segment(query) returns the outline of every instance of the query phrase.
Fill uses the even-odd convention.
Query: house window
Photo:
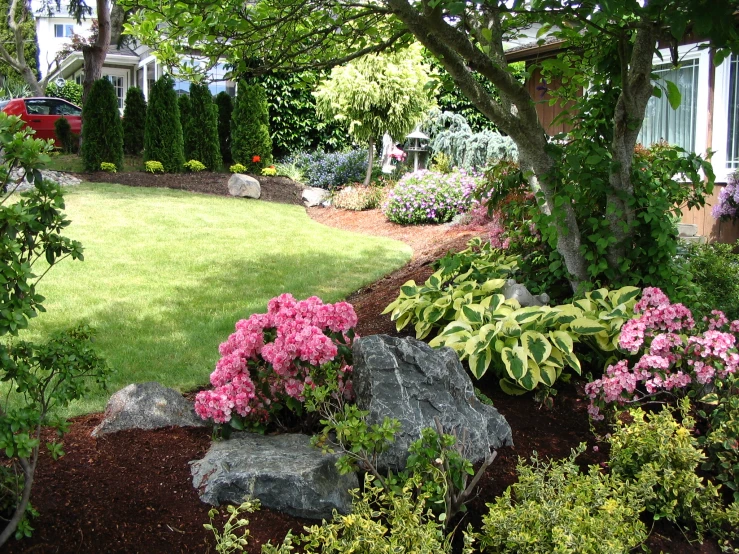
[[[656,65],[653,72],[657,75],[656,85],[663,89],[662,97],[652,97],[648,103],[642,128],[638,140],[646,146],[664,140],[692,152],[696,151],[696,139],[698,99],[699,67],[699,59],[689,59],[676,68],[671,64],[664,64]],[[667,80],[676,84],[682,96],[680,105],[676,111],[670,106],[665,89]]]
[[[118,105],[119,109],[123,110],[124,98],[124,78],[120,76],[110,75],[104,75],[104,78],[108,79],[113,85],[115,90],[118,101]]]
[[[54,36],[57,38],[61,38],[70,37],[74,35],[73,25],[67,24],[54,24]]]
[[[728,116],[727,141],[727,157],[726,162],[727,168],[734,170],[739,168],[739,56],[734,55],[725,63],[729,63]]]

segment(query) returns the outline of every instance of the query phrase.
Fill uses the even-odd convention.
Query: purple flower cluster
[[[715,219],[735,220],[739,219],[739,172],[735,172],[729,177],[727,185],[719,192],[718,203],[712,207],[712,214]]]
[[[481,184],[482,180],[479,175],[468,173],[464,170],[456,169],[448,174],[427,170],[422,170],[407,174],[402,178],[388,196],[388,199],[383,208],[386,216],[390,221],[401,224],[442,223],[450,221],[456,215],[467,211],[476,204],[472,194]]]
[[[286,159],[286,163],[293,163],[304,173],[306,184],[330,190],[355,182],[362,181],[366,173],[368,160],[367,150],[352,150],[345,152],[326,153],[319,151],[312,153],[298,153]]]
[[[685,394],[689,388],[698,390],[716,379],[724,379],[727,375],[735,373],[739,367],[739,352],[737,348],[737,335],[739,331],[739,320],[730,323],[722,312],[714,310],[711,318],[705,318],[707,329],[701,333],[697,329],[690,310],[681,304],[671,304],[666,295],[656,288],[646,288],[640,301],[635,307],[636,316],[623,326],[619,342],[621,349],[642,356],[630,367],[629,360],[622,360],[608,367],[603,377],[586,385],[585,390],[590,399],[589,413],[593,419],[603,419],[601,409],[609,405],[641,402],[661,394]]]

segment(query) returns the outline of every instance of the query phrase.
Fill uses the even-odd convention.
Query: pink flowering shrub
[[[327,375],[335,379],[335,389],[351,398],[351,350],[357,318],[352,306],[345,302],[325,304],[316,296],[297,302],[291,294],[284,294],[269,301],[267,314],[256,314],[235,324],[236,331],[218,348],[221,356],[210,378],[213,389],[198,393],[195,403],[196,413],[204,419],[210,419],[219,424],[230,423],[236,414],[249,424],[256,425],[267,423],[272,415],[284,406],[298,413],[304,400],[305,387],[323,386]],[[336,370],[326,371],[327,364]]]
[[[620,349],[634,356],[635,362],[625,359],[609,366],[603,377],[586,385],[585,390],[590,399],[589,414],[595,419],[604,419],[600,410],[609,405],[644,402],[663,395],[682,396],[693,390],[698,392],[714,382],[736,372],[739,365],[737,338],[739,334],[739,321],[730,322],[721,311],[714,310],[710,318],[704,318],[704,330],[699,330],[689,309],[681,304],[672,304],[663,292],[656,288],[645,288],[641,299],[634,307],[637,316],[624,324],[619,341]]]

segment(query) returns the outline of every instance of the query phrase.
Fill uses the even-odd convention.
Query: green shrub
[[[56,120],[54,125],[55,129],[55,135],[62,146],[62,150],[66,153],[74,153],[78,150],[79,144],[78,140],[79,136],[72,133],[71,126],[67,118],[65,117],[61,117]]]
[[[264,176],[275,176],[277,175],[277,171],[275,167],[274,166],[270,166],[262,169],[261,174]]]
[[[107,162],[102,162],[100,165],[100,170],[107,172],[113,173],[117,173],[117,168],[115,164]]]
[[[529,465],[520,459],[517,469],[518,481],[493,503],[488,505],[489,511],[483,518],[483,530],[480,541],[484,551],[523,554],[559,553],[584,554],[622,554],[642,544],[648,536],[647,528],[640,519],[648,489],[602,473],[597,466],[592,466],[587,474],[582,473],[574,459],[586,449],[584,444],[567,459],[560,461],[542,462],[534,455]]]
[[[220,149],[218,131],[218,117],[217,108],[213,102],[212,95],[207,85],[192,83],[190,87],[190,126],[187,132],[191,136],[186,138],[186,142],[192,141],[191,152],[187,157],[199,160],[209,169],[213,171],[219,171],[222,167],[222,160]]]
[[[357,211],[376,209],[381,205],[385,192],[383,188],[372,186],[366,187],[358,184],[342,189],[332,195],[332,205],[336,208]]]
[[[53,81],[48,84],[46,88],[46,95],[52,97],[62,98],[78,106],[82,105],[83,86],[73,81],[65,80],[64,84],[60,87]]]
[[[102,162],[110,162],[119,167],[123,167],[123,133],[117,97],[113,85],[106,79],[99,79],[93,83],[82,112],[82,117],[85,123],[82,128],[82,140],[81,153],[84,166],[87,171],[96,171]]]
[[[230,166],[229,171],[232,173],[246,173],[247,169],[243,164],[238,163]]]
[[[690,246],[685,256],[687,270],[693,277],[693,282],[698,288],[695,295],[685,301],[693,312],[697,321],[704,316],[710,316],[710,312],[715,309],[723,311],[730,321],[739,319],[739,254],[734,253],[734,249],[739,247],[739,242],[733,245],[717,243]]]
[[[138,156],[143,151],[146,120],[147,105],[142,90],[137,87],[130,87],[126,95],[123,122],[124,150],[125,153],[132,156]]]
[[[270,134],[267,102],[264,90],[260,84],[249,85],[244,81],[240,81],[231,122],[231,146],[232,156],[235,161],[246,166],[248,172],[258,174],[262,167],[272,162],[272,142]]]
[[[198,160],[192,159],[184,164],[184,168],[190,172],[200,172],[206,169],[206,166]]]
[[[227,163],[232,161],[231,148],[231,120],[233,109],[233,102],[231,97],[227,92],[223,91],[217,94],[215,101],[218,113],[218,132],[220,152],[223,162]]]
[[[299,169],[295,163],[290,163],[284,162],[275,164],[275,168],[278,176],[284,176],[294,181],[299,182],[303,182],[303,172]]]
[[[174,90],[172,78],[166,74],[158,80],[152,87],[146,120],[144,153],[145,161],[152,160],[159,160],[166,172],[180,172],[185,162],[184,155],[183,137],[178,105],[177,96]]]
[[[699,536],[714,524],[713,519],[720,509],[717,487],[704,481],[696,472],[700,464],[707,460],[692,433],[693,419],[687,416],[688,398],[682,400],[683,422],[676,421],[667,405],[661,411],[647,415],[641,408],[629,410],[626,424],[619,418],[616,422],[617,427],[610,439],[610,467],[613,475],[623,480],[639,482],[651,488],[653,494],[646,504],[646,509],[654,514],[655,519],[666,519],[673,522],[681,521],[694,522]]]
[[[185,159],[192,159],[195,139],[195,133],[191,128],[191,101],[188,95],[182,94],[177,98],[183,137],[183,151]]]
[[[164,168],[161,162],[157,161],[150,160],[145,162],[145,171],[151,173],[164,173]]]

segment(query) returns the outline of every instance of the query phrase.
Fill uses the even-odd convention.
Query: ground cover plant
[[[114,390],[132,382],[155,380],[185,390],[202,385],[204,372],[215,365],[218,345],[232,328],[234,321],[265,310],[268,299],[290,290],[298,299],[318,294],[327,302],[336,301],[357,288],[380,277],[408,260],[410,249],[396,242],[360,236],[323,227],[307,219],[303,207],[244,201],[167,190],[96,184],[69,189],[66,212],[73,222],[68,232],[87,245],[85,268],[62,263],[43,285],[43,294],[49,298],[47,313],[38,318],[35,336],[46,334],[74,322],[87,322],[97,329],[97,346],[116,372],[109,385]],[[89,396],[73,407],[74,414],[102,410],[107,399],[102,394]]]
[[[291,171],[290,166],[294,166],[302,175],[304,183],[316,187],[332,190],[347,184],[361,181],[366,173],[368,163],[366,150],[355,149],[342,152],[327,153],[322,151],[317,151],[312,153],[300,152],[287,157],[276,167],[283,170],[283,174]]]

